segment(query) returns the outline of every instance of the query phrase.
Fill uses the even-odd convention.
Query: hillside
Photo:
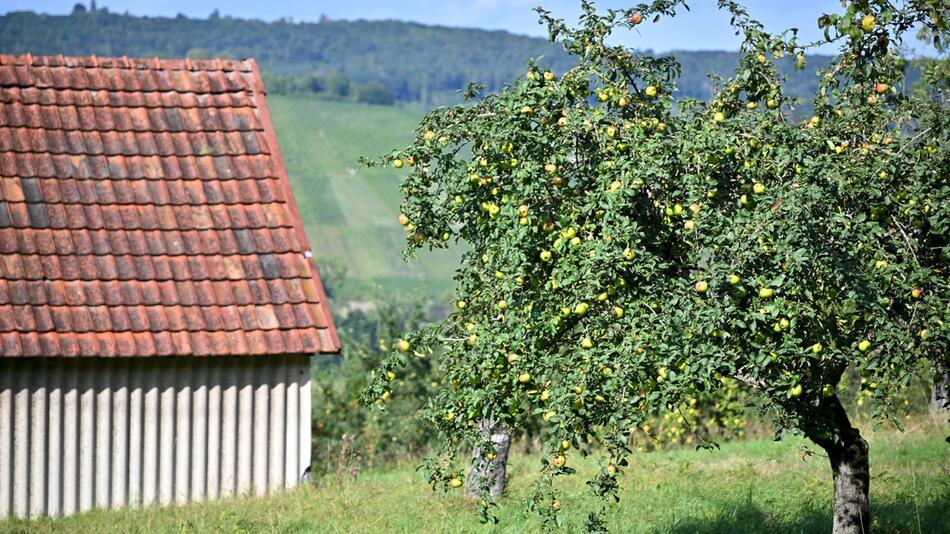
[[[94,11],[76,8],[71,15],[43,15],[30,12],[12,12],[0,17],[0,53],[15,53],[163,57],[255,57],[260,61],[272,92],[291,93],[310,92],[341,100],[353,99],[379,103],[392,101],[418,103],[424,108],[457,100],[457,91],[472,81],[485,84],[492,91],[523,73],[527,58],[543,56],[542,63],[562,73],[573,64],[560,47],[545,40],[503,32],[432,26],[396,21],[330,21],[318,23],[269,22],[212,16],[207,19],[144,17],[113,13],[101,8]],[[679,83],[681,95],[707,99],[711,90],[708,73],[727,75],[734,69],[737,57],[733,52],[675,52],[684,69]],[[806,71],[794,71],[790,59],[780,64],[790,79],[789,92],[797,97],[811,95],[817,85],[813,70],[829,61],[829,57],[814,57]]]
[[[452,267],[457,257],[449,252],[426,254],[422,261],[404,262],[401,255],[406,233],[398,223],[400,172],[393,169],[358,169],[356,162],[360,155],[375,155],[407,143],[420,117],[418,113],[399,107],[367,105],[274,95],[267,99],[298,203],[321,269],[331,278],[339,278],[339,271],[345,265],[345,283],[336,289],[348,296],[359,295],[364,297],[375,292],[422,292],[434,296],[450,287]]]

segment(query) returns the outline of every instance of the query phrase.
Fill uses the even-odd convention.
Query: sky
[[[391,19],[449,26],[507,30],[514,33],[545,37],[532,8],[540,4],[557,16],[573,23],[579,13],[579,0],[247,0],[98,0],[98,5],[114,12],[129,12],[136,15],[171,16],[181,13],[194,18],[206,18],[216,7],[222,15],[270,20],[290,17],[296,21],[317,21],[323,13],[334,19]],[[662,52],[673,50],[735,50],[740,42],[728,25],[728,18],[718,11],[713,0],[689,0],[692,12],[684,12],[674,20],[655,25],[643,23],[639,30],[619,37],[620,41],[632,47]],[[800,41],[810,41],[820,37],[815,22],[822,13],[840,11],[839,0],[744,0],[744,4],[754,18],[761,20],[769,31],[778,31],[791,27],[800,28]],[[69,13],[77,0],[0,0],[0,11],[25,10],[55,14]],[[600,0],[596,4],[602,8],[627,7],[641,1]],[[834,49],[823,49],[827,53],[833,53]],[[89,0],[80,0],[88,6]]]

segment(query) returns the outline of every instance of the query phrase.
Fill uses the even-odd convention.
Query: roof
[[[0,56],[0,356],[99,356],[248,355],[337,352],[339,343],[271,123],[260,73],[255,61],[205,61],[80,57]]]

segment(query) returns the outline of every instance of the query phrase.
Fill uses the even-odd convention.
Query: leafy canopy
[[[837,428],[828,415],[841,376],[848,366],[859,368],[876,403],[875,416],[886,418],[897,391],[909,381],[908,371],[919,359],[947,356],[950,252],[950,119],[946,86],[918,97],[902,91],[904,61],[896,50],[905,32],[924,25],[936,36],[947,35],[949,7],[940,0],[846,2],[844,13],[822,16],[826,38],[819,43],[799,44],[794,30],[770,35],[735,2],[719,0],[744,38],[739,66],[731,78],[718,80],[712,101],[674,100],[679,66],[674,58],[640,56],[607,41],[611,33],[674,14],[683,1],[660,0],[630,9],[599,12],[587,1],[577,29],[538,10],[550,33],[578,63],[562,75],[530,66],[526,75],[497,93],[478,98],[473,86],[467,104],[434,110],[423,119],[413,144],[383,160],[408,167],[402,220],[409,234],[407,254],[457,238],[469,247],[458,269],[456,311],[439,323],[415,334],[381,366],[380,374],[438,350],[447,383],[426,408],[444,440],[443,454],[428,461],[430,480],[438,486],[460,476],[450,468],[453,451],[479,441],[478,420],[489,419],[514,427],[539,417],[554,436],[544,458],[533,507],[552,520],[560,504],[549,481],[571,471],[568,450],[597,439],[605,467],[589,485],[599,495],[615,495],[631,432],[650,414],[721,386],[723,380],[736,379],[763,395],[782,429],[802,432],[814,439],[833,439]],[[799,124],[789,118],[798,104],[786,96],[774,62],[789,54],[803,67],[805,49],[826,42],[840,42],[841,56],[821,72],[813,117]],[[378,380],[366,394],[371,400],[385,396],[386,380]],[[592,513],[588,528],[603,528],[602,517]]]

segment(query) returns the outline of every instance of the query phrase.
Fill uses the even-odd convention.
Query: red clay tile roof
[[[239,355],[338,352],[339,343],[271,123],[259,70],[254,61],[205,61],[80,57],[37,57],[0,55],[0,356],[106,356]]]

